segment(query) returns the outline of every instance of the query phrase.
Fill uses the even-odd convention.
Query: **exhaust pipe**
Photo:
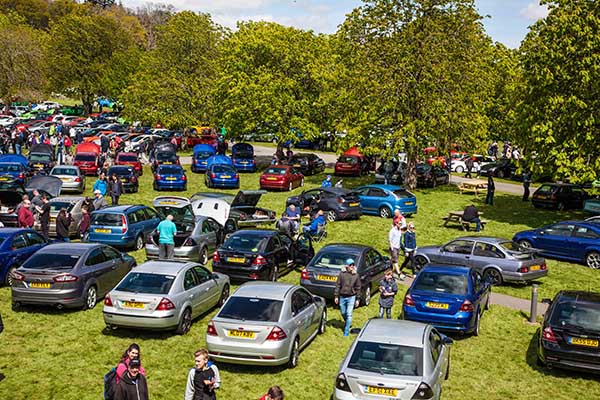
[[[58,304],[57,307],[58,310],[61,310],[65,307],[61,304]]]

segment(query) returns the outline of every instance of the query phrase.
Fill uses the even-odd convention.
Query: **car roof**
[[[329,192],[333,193],[337,195],[350,193],[350,190],[342,188],[328,187],[326,188],[320,188],[321,190],[325,192]]]
[[[543,183],[539,186],[547,186],[545,185],[560,187],[582,187],[579,185],[567,183],[557,183],[549,182],[547,183]]]
[[[324,250],[347,251],[359,251],[361,252],[372,248],[373,247],[361,244],[351,243],[332,243],[323,247],[318,251],[320,252]]]
[[[94,213],[122,213],[127,212],[141,208],[146,208],[146,206],[142,205],[117,205],[115,206],[111,206],[94,211]]]
[[[376,188],[385,190],[389,191],[402,190],[406,190],[405,187],[396,185],[382,184],[367,184],[369,185],[364,185],[360,187],[363,188]]]
[[[188,266],[197,265],[196,263],[184,261],[170,260],[151,260],[139,265],[131,271],[140,272],[151,273],[165,275],[175,275]]]
[[[462,236],[464,237],[460,237],[452,239],[451,242],[453,241],[460,240],[468,240],[484,242],[490,243],[497,244],[505,242],[509,242],[512,240],[508,239],[495,237],[487,236]]]
[[[279,300],[283,301],[287,293],[292,289],[298,287],[297,285],[279,282],[268,282],[249,282],[242,285],[233,293],[232,297],[252,297],[264,299]]]
[[[78,243],[69,242],[65,243],[53,243],[40,249],[35,253],[64,253],[64,252],[75,255],[81,255],[94,248],[100,247],[104,247],[104,245],[97,243]]]
[[[365,324],[356,340],[362,341],[386,343],[414,347],[423,348],[424,339],[424,334],[427,328],[427,324],[403,320],[381,319],[371,319]]]
[[[600,293],[595,292],[577,291],[565,290],[559,292],[556,297],[557,300],[559,298],[564,299],[568,298],[575,301],[591,302],[596,303],[600,303]]]
[[[547,224],[549,225],[553,225],[558,224],[563,225],[570,224],[574,224],[583,225],[583,226],[592,228],[596,230],[600,230],[600,223],[597,221],[576,220],[575,220],[570,220],[566,221],[562,221],[552,224]]]
[[[0,237],[8,237],[21,232],[30,232],[34,230],[27,228],[6,228],[2,227],[4,228],[0,228]]]
[[[60,196],[50,199],[49,198],[49,202],[75,202],[79,201],[84,200],[87,198],[83,196]]]
[[[436,272],[456,275],[467,274],[471,271],[471,267],[456,265],[449,266],[451,265],[437,264],[428,264],[420,271],[426,271],[424,270]]]
[[[269,229],[242,229],[244,230],[239,230],[233,233],[232,236],[245,235],[249,235],[254,236],[258,235],[269,236],[273,236],[279,232],[277,230]]]

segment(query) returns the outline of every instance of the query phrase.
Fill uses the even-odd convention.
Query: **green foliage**
[[[49,1],[43,0],[0,0],[0,10],[4,11],[13,11],[22,17],[32,28],[42,28],[44,29],[48,27],[49,19]]]

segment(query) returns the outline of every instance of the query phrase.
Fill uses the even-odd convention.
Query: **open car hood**
[[[26,190],[31,190],[36,189],[40,191],[44,191],[53,197],[57,197],[60,193],[62,187],[63,181],[59,178],[54,176],[50,176],[36,175],[30,179],[26,186]]]
[[[53,149],[51,145],[47,144],[38,144],[31,146],[30,153],[46,153],[53,154]]]
[[[215,155],[210,157],[206,160],[207,162],[207,168],[210,168],[211,165],[216,164],[225,164],[233,166],[233,162],[230,157],[222,155]]]
[[[23,165],[23,166],[27,168],[28,166],[28,162],[27,158],[21,155],[11,154],[3,154],[5,155],[0,155],[0,162],[4,162],[19,163]]]
[[[224,227],[229,217],[230,207],[229,203],[221,199],[215,198],[200,198],[192,202],[192,208],[194,215],[211,217],[221,224]]]
[[[22,196],[25,192],[15,189],[11,190],[0,190],[0,204],[3,206],[9,206],[14,207],[22,201]]]
[[[260,199],[263,194],[268,193],[264,190],[240,190],[235,197],[231,203],[231,207],[245,206],[256,207]]]

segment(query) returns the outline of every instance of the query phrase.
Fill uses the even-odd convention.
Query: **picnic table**
[[[471,224],[476,224],[472,221],[464,221],[462,218],[465,211],[450,211],[447,216],[443,217],[444,222],[443,226],[446,228],[449,222],[456,223],[460,225],[464,231],[468,231]],[[482,231],[485,227],[485,226],[489,221],[481,218],[482,212],[479,212],[480,221]]]
[[[477,198],[480,191],[487,191],[487,182],[479,179],[473,179],[475,180],[466,181],[460,184],[458,187],[461,193],[474,193]]]

